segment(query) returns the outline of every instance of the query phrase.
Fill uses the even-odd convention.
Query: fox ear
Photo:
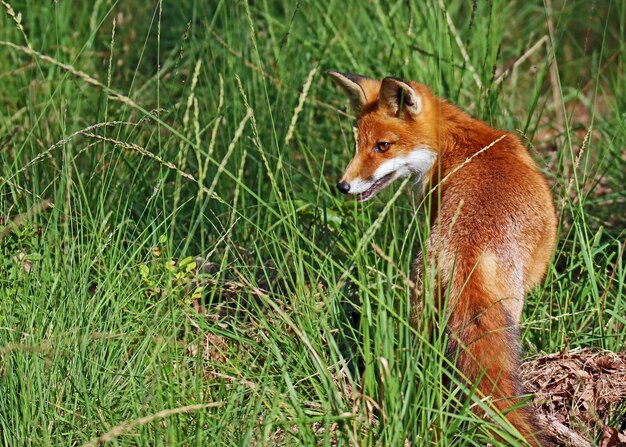
[[[387,108],[391,115],[398,115],[403,106],[411,117],[415,117],[421,113],[422,109],[422,99],[419,93],[416,92],[415,89],[405,82],[395,77],[385,77],[382,82],[380,92],[380,97],[379,101]]]
[[[340,73],[332,70],[327,72],[335,82],[338,85],[346,92],[351,103],[352,108],[358,113],[362,110],[364,105],[375,100],[380,89],[380,81],[354,74],[348,73]]]

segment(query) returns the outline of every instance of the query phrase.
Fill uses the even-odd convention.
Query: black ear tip
[[[400,83],[405,84],[405,82],[403,79],[393,76],[388,76],[384,78],[383,81],[392,81],[395,83]]]

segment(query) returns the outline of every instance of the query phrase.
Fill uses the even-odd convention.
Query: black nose
[[[338,190],[343,193],[346,194],[348,193],[350,189],[350,185],[347,182],[343,181],[342,182],[338,182],[336,186],[337,186]]]

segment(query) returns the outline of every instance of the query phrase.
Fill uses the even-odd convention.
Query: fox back
[[[447,354],[452,358],[470,386],[477,382],[477,392],[503,414],[531,446],[547,446],[552,444],[542,433],[536,419],[529,408],[519,406],[523,391],[518,375],[520,350],[517,327],[521,317],[525,293],[541,281],[546,271],[556,241],[556,217],[550,189],[521,141],[513,134],[497,130],[473,118],[445,100],[436,96],[424,85],[389,77],[379,80],[331,71],[329,75],[344,89],[357,115],[355,152],[337,186],[342,193],[355,195],[358,201],[368,200],[399,177],[416,176],[421,190],[432,192],[431,229],[425,252],[417,254],[413,275],[419,285],[424,265],[434,266],[439,287],[435,294],[435,301],[446,299],[448,344]],[[419,311],[422,291],[416,287],[414,300]],[[445,303],[435,302],[442,310]]]

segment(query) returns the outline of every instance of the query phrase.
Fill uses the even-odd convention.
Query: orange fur
[[[545,273],[556,240],[556,217],[550,189],[524,146],[515,135],[494,129],[483,122],[473,118],[445,100],[434,96],[425,85],[389,78],[379,81],[353,75],[329,72],[348,93],[357,112],[357,149],[339,185],[343,192],[360,181],[361,188],[376,188],[377,171],[387,161],[401,158],[421,147],[425,154],[432,152],[436,160],[430,169],[426,163],[417,166],[426,170],[422,175],[425,189],[432,190],[431,235],[424,256],[435,269],[442,293],[435,294],[438,301],[447,293],[449,320],[446,328],[449,338],[448,354],[470,384],[476,383],[480,398],[488,397],[531,446],[541,447],[551,445],[539,432],[539,426],[529,408],[511,408],[519,405],[519,397],[523,392],[518,375],[519,361],[519,337],[517,333],[525,293],[539,282]],[[414,273],[417,283],[421,284],[422,262],[417,260]],[[380,141],[392,143],[388,150],[381,152],[375,149]],[[420,303],[422,291],[418,288],[415,299]],[[444,307],[443,302],[436,302],[439,309]]]

